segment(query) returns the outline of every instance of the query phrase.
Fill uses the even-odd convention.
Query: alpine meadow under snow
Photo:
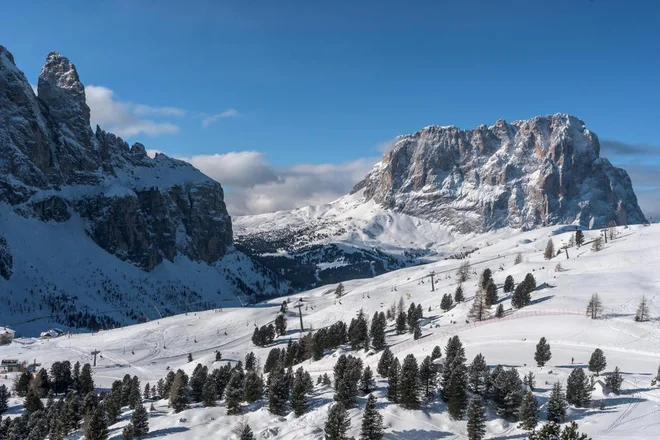
[[[344,294],[337,299],[335,284],[244,308],[219,309],[170,317],[120,329],[36,341],[27,345],[12,344],[1,348],[2,358],[34,359],[46,366],[61,360],[90,362],[92,350],[101,350],[92,375],[97,388],[106,389],[127,374],[152,385],[178,368],[191,376],[199,362],[210,370],[243,360],[253,351],[262,370],[272,347],[282,348],[311,331],[316,332],[341,320],[348,324],[362,310],[367,317],[402,303],[406,312],[412,303],[422,305],[421,336],[416,340],[411,332],[397,335],[395,320],[387,320],[386,345],[401,362],[411,353],[420,364],[439,345],[444,361],[447,341],[456,334],[461,340],[468,366],[480,352],[491,370],[498,365],[517,369],[521,379],[533,372],[535,383],[533,394],[540,406],[540,423],[544,423],[553,385],[559,381],[565,391],[570,372],[587,369],[593,351],[602,349],[607,365],[594,380],[589,403],[583,408],[568,406],[566,420],[576,420],[580,431],[595,439],[653,439],[660,423],[660,387],[651,385],[660,365],[660,326],[658,320],[660,301],[654,289],[660,282],[660,227],[652,226],[616,227],[600,251],[593,248],[600,231],[584,231],[584,245],[571,247],[547,261],[543,255],[550,238],[556,248],[574,241],[574,228],[548,227],[522,233],[504,230],[483,235],[473,243],[478,249],[466,260],[451,259],[419,267],[401,269],[372,279],[343,282]],[[388,381],[376,372],[382,351],[345,346],[324,350],[321,360],[306,360],[299,364],[310,374],[315,385],[308,395],[306,410],[298,417],[288,407],[281,416],[268,410],[268,397],[240,405],[238,415],[228,416],[224,398],[211,408],[195,402],[176,414],[165,399],[144,399],[152,437],[165,436],[176,439],[232,438],[234,426],[245,420],[257,438],[300,439],[322,438],[334,394],[332,385],[316,384],[319,377],[327,373],[334,386],[334,367],[341,354],[357,357],[374,372],[376,407],[383,418],[386,438],[426,439],[437,438],[467,438],[467,421],[452,419],[434,381],[431,398],[420,397],[420,409],[408,409],[387,399]],[[486,400],[486,438],[526,438],[526,433],[516,421],[504,421],[492,400]],[[485,269],[490,269],[499,298],[483,321],[468,319]],[[261,348],[251,342],[255,327],[274,323],[285,299],[288,303],[286,332]],[[510,295],[501,289],[510,274],[518,286],[529,272],[537,282],[527,306],[513,310]],[[455,295],[459,267],[469,260],[468,280],[462,283],[465,299],[444,312],[439,305],[444,294]],[[358,391],[355,408],[347,409],[351,424],[347,435],[359,436],[366,395]],[[542,368],[535,360],[536,344],[545,336],[552,356]],[[609,374],[618,367],[624,380],[618,395],[605,385]],[[585,315],[593,294],[598,294],[603,310],[598,320]],[[110,438],[119,438],[131,411],[125,408],[121,420],[109,428]],[[650,320],[635,322],[638,304],[646,296]],[[21,413],[21,398],[10,398],[9,416]],[[300,334],[297,302],[302,302],[304,333]],[[10,387],[16,374],[11,373],[1,382]],[[494,317],[498,304],[504,307],[503,317]],[[429,272],[436,272],[432,292]],[[216,351],[221,352],[221,360],[216,362]]]

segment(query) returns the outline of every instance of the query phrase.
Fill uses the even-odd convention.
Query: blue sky
[[[602,140],[615,140],[638,149],[632,155],[613,148],[614,160],[634,165],[660,162],[658,131],[660,91],[660,1],[557,0],[550,2],[514,0],[486,1],[336,1],[332,2],[308,1],[77,1],[4,3],[0,42],[13,52],[17,63],[33,84],[49,50],[59,51],[75,62],[83,82],[91,88],[100,110],[89,104],[104,123],[132,140],[177,156],[192,157],[235,152],[253,152],[242,159],[257,163],[278,175],[301,164],[318,167],[347,163],[360,165],[357,175],[380,154],[377,147],[398,134],[412,132],[428,124],[455,125],[467,128],[501,119],[513,120],[562,111],[580,116]]]

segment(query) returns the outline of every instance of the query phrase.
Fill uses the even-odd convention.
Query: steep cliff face
[[[84,87],[72,62],[56,52],[49,53],[39,76],[38,97],[6,48],[0,46],[0,304],[0,320],[11,325],[20,317],[52,314],[48,319],[62,325],[96,328],[139,319],[161,313],[171,313],[216,306],[218,301],[238,302],[237,295],[284,293],[288,287],[278,277],[235,250],[232,245],[232,223],[226,209],[222,186],[187,163],[159,154],[153,159],[147,156],[145,147],[138,143],[130,146],[120,138],[99,128],[92,131]],[[102,311],[115,310],[107,316]]]
[[[171,261],[180,253],[192,259],[212,263],[222,258],[232,242],[231,220],[226,210],[221,186],[186,163],[160,155],[154,159],[149,158],[140,143],[130,147],[121,139],[98,128],[94,134],[90,126],[90,110],[86,103],[84,87],[73,64],[66,58],[55,52],[49,54],[39,77],[37,98],[23,74],[15,66],[11,54],[0,46],[0,117],[2,121],[0,125],[0,201],[5,201],[25,216],[35,216],[44,221],[66,222],[74,212],[86,220],[87,233],[103,249],[146,270],[153,270],[164,258]]]
[[[450,226],[461,232],[482,232],[503,227],[530,229],[538,226],[556,224],[577,224],[591,228],[606,226],[612,220],[620,224],[645,222],[645,218],[639,207],[630,179],[624,170],[613,167],[608,160],[599,157],[600,147],[597,136],[586,128],[584,122],[571,115],[558,114],[510,123],[501,120],[489,127],[483,125],[471,130],[462,130],[455,127],[430,126],[416,133],[398,138],[393,148],[355,188],[353,192],[362,191],[367,200],[373,200],[384,207]]]

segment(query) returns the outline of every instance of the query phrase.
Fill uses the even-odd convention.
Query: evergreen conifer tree
[[[546,410],[547,420],[558,424],[562,423],[564,420],[566,415],[567,405],[564,392],[560,383],[556,382],[553,386],[547,406]]]
[[[405,312],[399,312],[396,319],[396,332],[397,334],[401,334],[405,333],[407,329],[406,324],[407,318]]]
[[[394,358],[389,348],[385,348],[381,356],[377,366],[377,373],[382,377],[388,377],[389,373],[389,369],[390,365]]]
[[[486,304],[489,307],[497,303],[499,299],[497,293],[497,288],[494,282],[491,281],[491,283],[487,285],[485,294]]]
[[[640,322],[644,322],[649,320],[650,316],[649,308],[648,303],[645,297],[646,296],[643,296],[639,304],[635,317],[635,321]]]
[[[496,311],[495,316],[498,318],[502,318],[504,315],[504,307],[502,303],[500,303],[497,308]]]
[[[243,400],[244,394],[244,377],[239,370],[235,370],[232,374],[228,383],[225,389],[225,396],[227,411],[227,415],[235,415],[240,413],[240,404]]]
[[[282,313],[280,313],[275,320],[275,329],[278,336],[284,336],[286,332],[287,325],[287,321],[286,316]]]
[[[533,430],[537,426],[539,419],[539,405],[538,401],[531,392],[527,392],[522,402],[520,410],[520,428],[527,430]]]
[[[342,283],[340,282],[337,286],[334,293],[335,293],[335,296],[339,301],[341,298],[344,294],[345,289]]]
[[[254,370],[250,370],[245,374],[244,383],[244,400],[249,403],[252,403],[258,400],[262,397],[264,389],[264,385],[262,377]]]
[[[378,351],[384,349],[386,344],[386,338],[385,334],[386,326],[386,320],[384,312],[375,312],[372,319],[371,324],[370,333],[371,339],[371,343],[374,349]]]
[[[584,235],[582,231],[578,229],[575,233],[575,242],[578,247],[580,247],[584,242]]]
[[[0,415],[4,414],[7,410],[9,406],[9,399],[10,395],[9,391],[6,386],[4,384],[0,385]]]
[[[384,437],[383,419],[376,407],[376,399],[371,393],[368,397],[363,414],[360,436],[360,440],[380,440]]]
[[[106,440],[108,437],[108,428],[104,408],[100,405],[88,415],[85,425],[84,434],[86,440]]]
[[[487,421],[484,401],[481,396],[478,395],[473,397],[468,407],[467,412],[468,421],[467,422],[467,435],[469,440],[483,440],[486,430],[485,422]]]
[[[363,393],[368,394],[375,390],[375,382],[371,368],[368,365],[363,371],[359,384],[359,388]]]
[[[481,353],[477,354],[469,367],[468,376],[468,388],[473,393],[485,397],[487,391],[489,386],[489,371],[485,359]]]
[[[188,405],[187,388],[187,382],[184,378],[185,374],[180,369],[174,376],[171,387],[169,391],[169,399],[170,405],[176,413],[180,412],[186,409]]]
[[[483,272],[480,281],[480,286],[482,290],[486,290],[486,289],[489,284],[493,282],[492,277],[492,271],[488,268],[486,268]]]
[[[139,404],[133,412],[131,419],[131,423],[133,427],[133,432],[134,438],[140,440],[147,436],[149,432],[149,427],[148,416],[147,412],[142,404]]]
[[[500,416],[506,420],[512,421],[518,419],[520,407],[524,397],[523,384],[515,367],[510,369],[501,371],[494,377],[493,384],[493,397],[497,407],[497,411]]]
[[[614,371],[607,376],[606,381],[606,386],[615,394],[619,395],[621,390],[621,386],[623,382],[623,378],[621,374],[618,365]]]
[[[449,415],[455,420],[460,420],[463,416],[468,404],[467,387],[467,374],[464,362],[460,357],[454,357],[450,366],[451,372],[448,385],[446,390],[443,390],[447,397],[447,406]]]
[[[539,342],[536,346],[536,351],[534,357],[535,361],[537,362],[537,366],[542,367],[551,359],[551,355],[550,346],[547,342],[545,337],[542,337]]]
[[[567,380],[566,389],[566,399],[568,403],[578,407],[586,407],[589,405],[591,397],[591,385],[582,368],[575,368],[570,374]]]
[[[432,361],[438,359],[440,359],[442,356],[442,351],[440,347],[436,345],[433,350],[431,355],[431,359]]]
[[[441,300],[441,304],[440,305],[442,310],[446,312],[446,311],[450,310],[453,306],[453,302],[451,296],[448,294],[444,294]]]
[[[419,398],[419,390],[420,386],[419,381],[419,370],[416,358],[413,354],[409,354],[405,358],[400,372],[398,388],[399,402],[401,406],[407,409],[415,409],[419,408],[420,401]]]
[[[293,380],[293,384],[291,392],[291,402],[294,413],[297,416],[303,415],[307,407],[307,395],[308,390],[305,377],[305,370],[300,366],[296,371]]]
[[[415,324],[413,331],[413,338],[414,340],[418,340],[422,335],[421,329],[418,320]]]
[[[592,353],[589,363],[589,371],[596,373],[596,376],[599,376],[599,373],[605,369],[607,364],[606,359],[602,350],[598,348]]]
[[[284,415],[289,396],[289,392],[290,386],[286,375],[282,366],[279,366],[269,374],[268,381],[268,388],[269,410],[272,413],[278,415]]]
[[[503,288],[504,293],[509,293],[513,292],[515,286],[514,279],[512,275],[508,275],[505,280]]]
[[[423,392],[424,397],[429,397],[430,395],[431,384],[434,382],[437,372],[435,367],[430,356],[427,356],[422,362],[420,366],[420,384]]]
[[[454,302],[459,303],[463,302],[465,300],[464,295],[463,289],[461,284],[459,284],[456,289],[454,295]]]
[[[387,398],[391,401],[397,403],[399,400],[399,382],[401,367],[398,358],[394,358],[389,367],[388,375],[388,379]]]
[[[346,433],[351,423],[345,407],[341,402],[336,402],[331,406],[324,429],[325,436],[325,440],[348,440]]]
[[[216,381],[214,377],[208,376],[204,384],[202,392],[202,402],[205,407],[210,407],[215,406],[215,402],[217,397],[217,392]]]
[[[39,396],[39,392],[35,389],[31,387],[28,391],[26,397],[24,401],[24,414],[29,415],[35,412],[43,410],[44,408],[43,404]]]

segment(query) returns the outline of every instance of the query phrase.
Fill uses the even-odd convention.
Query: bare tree
[[[597,237],[592,243],[592,248],[591,246],[592,251],[597,252],[603,249],[603,241],[601,237]]]
[[[485,294],[480,290],[475,297],[473,304],[469,312],[468,317],[475,320],[480,321],[487,319],[490,315],[489,308],[487,304]]]
[[[608,233],[610,240],[613,240],[615,238],[616,230],[617,223],[613,220],[611,220],[608,224]]]
[[[516,265],[522,263],[523,260],[522,253],[519,252],[516,256],[516,257],[514,261],[514,265]]]
[[[554,254],[554,244],[552,240],[553,239],[549,239],[546,246],[544,253],[544,257],[547,261],[548,260],[552,259],[555,255]]]
[[[602,303],[597,293],[592,295],[587,307],[586,314],[589,318],[594,319],[598,319],[601,317],[603,309]]]
[[[643,296],[638,307],[635,317],[635,321],[640,322],[648,321],[649,319],[649,309],[647,301],[644,296]]]
[[[456,274],[459,279],[459,282],[464,282],[468,280],[470,276],[471,266],[469,260],[465,260],[460,266],[457,270]]]

